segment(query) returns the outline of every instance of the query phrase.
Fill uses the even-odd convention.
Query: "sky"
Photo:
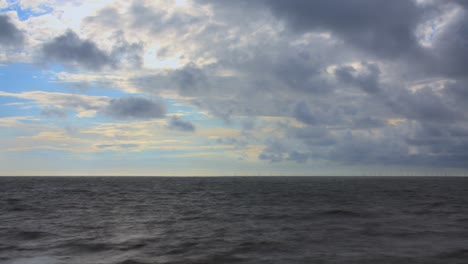
[[[466,175],[468,165],[468,1],[460,0],[287,0],[172,0],[130,1],[0,0],[0,175],[144,175],[167,176],[302,175]]]

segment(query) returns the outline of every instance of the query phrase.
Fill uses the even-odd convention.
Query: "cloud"
[[[82,39],[73,30],[68,30],[63,34],[58,36],[49,41],[42,44],[41,49],[41,53],[38,59],[40,63],[46,64],[59,63],[74,69],[81,69],[93,71],[101,71],[107,69],[111,69],[115,70],[124,66],[136,69],[141,67],[143,63],[142,52],[143,54],[143,42],[130,43],[125,38],[123,32],[117,31],[108,42],[115,43],[110,51],[105,50],[100,48],[97,43],[90,39]]]
[[[110,55],[113,61],[117,62],[117,66],[121,67],[123,63],[127,63],[129,67],[139,69],[143,64],[143,60],[142,56],[144,44],[141,42],[133,43],[129,43],[124,37],[122,31],[115,36],[117,44],[113,48]]]
[[[50,108],[45,108],[41,110],[41,115],[43,115],[47,117],[51,117],[64,118],[67,116],[67,113],[66,109]]]
[[[24,41],[25,41],[25,37],[22,31],[17,28],[10,20],[8,16],[4,15],[0,15],[0,45],[4,46],[5,47],[15,47],[23,45]]]
[[[457,12],[446,25],[442,27],[441,31],[433,37],[433,42],[431,47],[429,50],[431,55],[426,59],[428,63],[424,66],[438,74],[442,74],[446,76],[458,78],[466,78],[468,71],[468,10],[464,9]]]
[[[374,64],[365,63],[361,63],[360,69],[356,69],[355,67],[346,65],[337,68],[334,73],[337,79],[345,85],[353,85],[360,88],[367,93],[373,94],[379,92],[379,80],[380,70],[378,66]]]
[[[306,103],[302,101],[297,104],[296,105],[294,109],[293,115],[297,120],[310,125],[315,124],[318,122],[317,118],[313,115],[310,109]]]
[[[119,119],[145,119],[164,118],[166,114],[166,108],[165,103],[159,100],[153,100],[142,97],[135,97],[131,96],[129,97],[124,97],[116,99],[111,99],[108,105],[102,109],[101,108],[101,113],[112,118]]]
[[[462,105],[453,102],[448,98],[429,88],[427,88],[413,92],[401,90],[392,94],[387,92],[386,96],[390,98],[387,104],[394,112],[406,118],[416,120],[423,122],[432,122],[447,123],[466,120],[466,116],[461,108]]]
[[[180,12],[175,8],[164,9],[166,8],[155,9],[150,7],[152,6],[140,1],[135,1],[129,9],[130,19],[133,28],[140,29],[142,28],[149,29],[150,33],[157,34],[174,30],[181,32],[187,31],[194,24],[200,22],[199,18],[187,12]]]
[[[50,41],[43,44],[42,49],[42,56],[46,63],[56,62],[72,67],[76,67],[91,70],[100,70],[106,67],[114,67],[115,62],[113,60],[111,56],[104,51],[98,48],[96,44],[90,40],[81,39],[75,32],[70,30],[62,35],[56,37]]]
[[[195,126],[189,121],[185,121],[176,116],[172,116],[170,120],[168,126],[168,128],[172,130],[176,130],[186,132],[194,132],[195,130]]]
[[[294,161],[298,163],[304,163],[308,161],[309,157],[310,156],[306,153],[302,153],[297,151],[293,151],[289,153],[288,160]]]
[[[120,15],[117,9],[113,7],[103,7],[105,8],[99,10],[96,15],[92,16],[89,16],[83,19],[84,22],[89,23],[95,23],[103,25],[107,27],[117,28],[121,28],[121,23],[123,19]]]
[[[78,111],[78,115],[98,111],[109,103],[109,98],[104,96],[91,96],[76,94],[61,93],[40,91],[33,91],[18,93],[9,93],[0,91],[0,96],[11,97],[27,100],[35,101],[40,108],[42,108],[41,115],[52,117],[65,117],[68,110]]]
[[[125,120],[128,119],[143,119],[164,118],[166,113],[166,106],[164,102],[159,100],[154,100],[142,97],[138,97],[130,96],[111,99],[111,98],[103,96],[91,96],[75,94],[57,93],[38,91],[25,92],[16,94],[4,92],[0,92],[0,96],[12,97],[35,101],[41,109],[41,114],[48,117],[58,117],[62,118],[66,117],[69,110],[78,112],[77,117],[92,117],[97,113],[102,114],[108,117]]]
[[[114,149],[112,150],[119,149],[126,149],[137,148],[140,146],[137,144],[101,144],[94,146],[100,149]]]
[[[389,1],[383,0],[360,0],[342,1],[338,0],[322,1],[294,0],[292,1],[266,0],[266,4],[278,18],[283,19],[291,30],[299,32],[316,31],[330,31],[349,43],[358,48],[379,56],[386,57],[405,55],[419,51],[419,46],[414,31],[425,13],[424,9],[417,6],[414,1],[402,0]]]
[[[356,118],[353,123],[353,127],[356,129],[365,129],[380,128],[385,126],[386,125],[384,121],[375,117],[365,116],[367,117],[364,117]]]
[[[195,130],[195,126],[189,121],[185,121],[176,116],[172,116],[170,120],[168,126],[169,129],[174,130],[185,132],[194,132]]]
[[[261,160],[268,160],[271,162],[280,162],[284,160],[285,158],[285,152],[287,152],[288,147],[283,143],[279,140],[272,139],[268,141],[266,146],[263,150],[259,155],[258,158]]]

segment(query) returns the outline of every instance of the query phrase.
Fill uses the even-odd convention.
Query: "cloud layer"
[[[338,1],[282,0],[236,1],[187,0],[183,1],[135,1],[130,3],[115,1],[99,4],[94,7],[75,5],[85,11],[68,24],[59,13],[68,14],[68,6],[57,3],[54,12],[15,23],[7,15],[0,16],[0,45],[7,47],[23,45],[24,61],[39,64],[45,70],[53,72],[54,81],[65,87],[79,87],[81,93],[116,90],[125,94],[98,96],[80,94],[72,95],[65,91],[42,92],[38,91],[0,92],[0,96],[35,101],[42,118],[64,118],[76,111],[78,117],[105,117],[121,123],[167,118],[166,129],[174,134],[194,137],[197,144],[231,146],[236,157],[263,164],[292,164],[297,167],[312,164],[331,164],[335,166],[388,166],[419,167],[430,166],[466,168],[468,137],[468,35],[467,6],[464,1],[398,0],[360,0]],[[214,129],[214,125],[236,131],[230,134],[208,139],[199,134],[206,128]],[[142,147],[141,143],[126,142],[115,144],[94,144],[101,149],[127,149]],[[53,71],[56,65],[63,67],[60,71]]]

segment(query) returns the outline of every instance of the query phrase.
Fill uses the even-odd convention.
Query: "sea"
[[[115,264],[198,263],[202,264],[247,263],[379,264],[441,263],[446,264],[468,263],[468,178],[464,177],[0,177],[0,263],[11,264]]]

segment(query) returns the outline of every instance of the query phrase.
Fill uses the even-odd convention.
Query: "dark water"
[[[332,177],[172,178],[0,178],[0,263],[17,264],[35,264],[78,263],[82,264],[195,263],[423,263],[468,263],[468,178],[344,178]]]

